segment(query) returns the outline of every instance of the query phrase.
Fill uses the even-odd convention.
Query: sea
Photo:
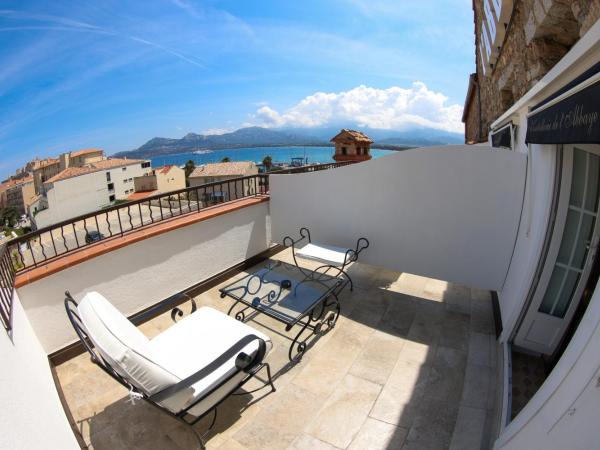
[[[305,164],[309,164],[328,163],[333,161],[334,147],[320,147],[283,146],[279,147],[260,147],[244,148],[209,150],[202,150],[186,153],[158,156],[151,159],[153,168],[165,165],[173,165],[182,166],[189,160],[193,160],[196,166],[203,164],[217,162],[221,162],[223,158],[227,157],[232,161],[253,161],[257,163],[262,163],[263,158],[267,155],[271,157],[274,164],[289,164],[292,157],[300,157],[305,158]],[[387,150],[371,149],[371,155],[375,158],[394,152],[393,150]]]

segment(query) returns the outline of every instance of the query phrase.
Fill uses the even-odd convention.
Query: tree
[[[20,216],[16,208],[12,207],[7,207],[0,210],[0,221],[5,225],[12,227],[18,222]]]
[[[231,159],[228,157],[224,157],[221,162],[225,163],[230,162],[231,162]]]
[[[185,165],[184,168],[185,172],[185,176],[187,179],[190,175],[195,169],[195,164],[193,160],[188,160]]]
[[[272,166],[272,157],[268,155],[264,157],[262,162],[264,166],[266,171],[270,171],[270,170]]]

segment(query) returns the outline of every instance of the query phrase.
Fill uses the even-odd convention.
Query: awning
[[[534,107],[528,119],[526,143],[551,144],[582,143],[600,143],[600,62],[557,92]]]

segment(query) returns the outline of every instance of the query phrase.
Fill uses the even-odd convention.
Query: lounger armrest
[[[360,253],[365,249],[369,247],[369,243],[368,238],[362,237],[357,240],[357,243],[355,249],[348,249],[345,254],[344,261],[342,268],[353,262],[357,261]]]
[[[266,352],[266,344],[263,339],[255,335],[246,335],[213,361],[198,371],[177,383],[162,390],[149,397],[154,402],[159,403],[175,395],[181,391],[189,388],[199,381],[212,373],[232,358],[238,354],[236,361],[236,367],[241,371],[249,372],[255,366],[261,362]],[[241,350],[254,340],[258,340],[259,346],[258,351],[252,359]]]

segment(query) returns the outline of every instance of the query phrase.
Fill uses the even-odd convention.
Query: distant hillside
[[[219,135],[205,135],[190,133],[179,139],[155,137],[137,149],[118,153],[114,157],[147,158],[164,155],[191,152],[206,149],[214,150],[241,147],[248,147],[286,145],[314,145],[327,143],[316,138],[306,135],[301,136],[291,133],[258,127],[247,127],[232,132]]]
[[[206,135],[190,133],[180,139],[156,137],[134,150],[116,153],[114,157],[149,158],[166,155],[184,153],[207,149],[214,150],[244,147],[281,146],[297,145],[301,146],[322,145],[331,145],[329,140],[338,133],[341,127],[316,128],[306,129],[297,128],[291,129],[270,129],[259,127],[247,127],[228,133],[217,135]],[[354,126],[353,128],[362,130],[375,141],[374,147],[382,148],[432,146],[437,145],[455,144],[464,142],[464,135],[429,129],[419,129],[403,132],[388,130],[372,129]]]

